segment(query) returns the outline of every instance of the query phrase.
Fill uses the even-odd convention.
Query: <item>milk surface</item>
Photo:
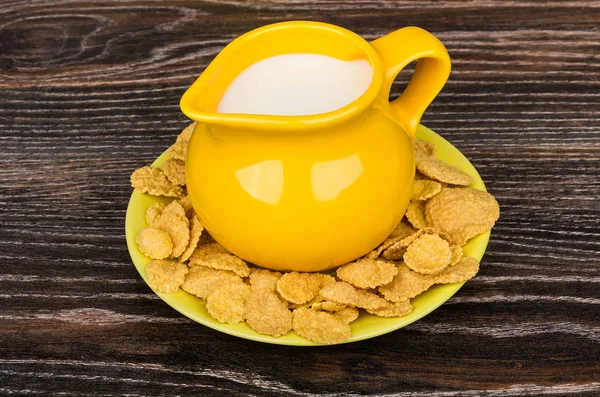
[[[370,85],[373,77],[373,69],[366,60],[343,61],[329,56],[314,54],[299,53],[280,55],[264,59],[250,66],[237,76],[227,89],[218,106],[218,113],[264,114],[273,115],[309,115],[329,112],[348,105],[361,96]]]

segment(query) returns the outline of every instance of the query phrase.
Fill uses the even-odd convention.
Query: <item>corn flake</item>
[[[372,309],[366,311],[369,313],[377,316],[384,317],[399,317],[407,315],[412,312],[413,309],[409,299],[405,299],[397,302],[390,302],[385,306],[379,309]]]
[[[330,313],[337,318],[343,321],[344,323],[349,324],[357,319],[359,315],[359,312],[357,308],[353,307],[346,307],[342,309],[337,311]]]
[[[147,265],[145,270],[147,275],[148,283],[153,289],[163,293],[171,293],[176,292],[183,283],[186,275],[188,271],[188,267],[176,261],[170,260],[154,260]]]
[[[244,321],[246,316],[246,302],[250,294],[250,287],[240,280],[239,282],[224,284],[217,288],[207,297],[206,308],[209,314],[218,321],[222,323],[235,324]]]
[[[298,304],[292,303],[288,301],[281,297],[279,293],[277,291],[277,295],[282,299],[284,303],[286,303],[288,308],[291,309],[296,309],[301,307],[305,307],[309,308],[316,304],[317,304],[322,301],[323,298],[318,295],[314,298],[308,302],[302,304]]]
[[[190,237],[189,222],[186,216],[183,208],[176,200],[167,205],[160,215],[156,219],[153,223],[152,226],[166,231],[171,237],[173,244],[173,249],[170,255],[172,257],[179,257],[184,251],[188,245]]]
[[[215,243],[211,243],[200,245],[197,247],[189,259],[189,267],[195,266],[198,261],[210,255],[222,253],[223,254],[231,254],[227,250],[218,243],[214,242]]]
[[[414,271],[424,274],[437,274],[450,264],[452,252],[447,241],[436,235],[432,234],[423,234],[409,245],[403,257],[406,265]]]
[[[250,327],[258,333],[277,337],[288,333],[292,328],[292,312],[288,309],[286,304],[273,292],[263,289],[252,290],[246,304],[246,321]]]
[[[452,252],[449,266],[452,266],[458,263],[463,256],[463,250],[461,246],[456,245],[450,247]]]
[[[313,274],[307,273],[290,272],[285,274],[277,281],[277,290],[283,299],[295,304],[303,304],[315,298],[321,289],[321,280]]]
[[[168,215],[174,217],[176,217],[182,219],[187,219],[186,215],[185,210],[178,201],[173,201],[166,205],[159,216]]]
[[[379,258],[382,252],[383,252],[396,242],[402,240],[402,237],[398,236],[399,237],[389,238],[387,239],[375,249],[367,254],[362,258],[367,259],[371,259],[373,260]]]
[[[368,309],[375,309],[385,306],[386,302],[384,299],[370,292],[363,290],[354,288],[353,286],[345,282],[336,282],[325,286],[321,289],[320,294],[325,299],[338,303]]]
[[[393,245],[397,243],[414,234],[417,230],[414,228],[406,221],[402,220],[396,227],[392,232],[388,238],[374,250],[365,256],[366,259],[377,259],[381,254],[383,252]]]
[[[350,326],[340,319],[331,314],[321,311],[317,311],[302,307],[293,311],[293,329],[299,335],[314,342],[326,344],[333,344],[340,343],[347,339],[351,334],[351,330]]]
[[[397,302],[413,298],[425,291],[436,283],[435,276],[425,275],[412,271],[409,267],[402,263],[398,265],[398,273],[394,278],[391,283],[378,288],[378,291],[384,296],[386,300],[393,302]],[[386,307],[384,305],[380,307]]]
[[[238,282],[242,282],[241,278],[235,274],[229,271],[213,269],[201,266],[197,266],[190,269],[181,287],[185,291],[200,298],[205,299],[217,288],[223,285],[230,284],[234,284]]]
[[[195,214],[195,212],[192,205],[191,200],[189,196],[185,196],[179,200],[179,204],[183,207],[186,214],[187,218],[191,220]]]
[[[185,128],[179,135],[176,140],[175,144],[171,146],[169,150],[170,158],[177,159],[182,161],[186,160],[188,145],[195,127],[196,123],[194,122]]]
[[[411,235],[416,232],[416,230],[412,225],[407,222],[403,220],[401,220],[394,230],[392,232],[388,238],[389,239],[394,238],[398,238],[402,239],[407,237]]]
[[[450,240],[454,244],[463,246],[470,239],[491,229],[494,225],[499,216],[499,207],[497,201],[487,192],[469,188],[445,188],[437,195],[428,201],[425,208],[427,223],[447,234]]]
[[[428,180],[415,180],[413,188],[411,197],[413,201],[423,201],[428,199],[434,196],[441,191],[442,185],[436,181]]]
[[[314,303],[310,305],[310,308],[314,310],[319,310],[331,312],[336,312],[344,309],[348,307],[347,305],[324,300],[320,299],[318,302],[314,302]]]
[[[161,214],[165,207],[165,204],[161,202],[156,202],[151,205],[148,208],[146,212],[146,220],[149,226],[153,226],[154,223],[160,214]]]
[[[415,156],[415,161],[417,170],[426,176],[437,181],[454,185],[467,186],[473,182],[472,177],[465,173],[465,172],[458,168],[447,164],[433,156],[428,156],[421,153],[417,152]]]
[[[419,154],[427,156],[437,156],[437,149],[435,145],[431,142],[415,138],[412,142],[415,155]]]
[[[131,175],[131,186],[142,193],[147,193],[154,196],[162,196],[179,198],[185,196],[184,187],[171,183],[161,169],[149,166],[145,166],[134,171]]]
[[[201,236],[204,229],[198,218],[194,215],[195,216],[191,219],[190,226],[190,236],[188,245],[184,251],[179,258],[179,262],[184,262],[188,260],[191,256],[195,250],[197,246]]]
[[[402,259],[405,252],[408,246],[422,234],[428,229],[423,229],[417,231],[411,235],[400,240],[395,242],[384,251],[382,256],[386,259],[391,260],[398,260]]]
[[[389,248],[385,251],[384,251],[382,256],[386,259],[392,261],[394,261],[402,259],[405,252],[409,244],[405,244],[404,241],[400,241]]]
[[[176,185],[186,185],[185,176],[185,162],[181,160],[171,158],[167,160],[164,164],[162,168],[165,175],[169,181]]]
[[[173,247],[172,239],[166,231],[152,227],[148,227],[140,231],[136,237],[136,241],[141,252],[146,256],[152,259],[165,259],[171,254]]]
[[[389,283],[397,273],[396,264],[382,260],[362,259],[348,264],[338,268],[336,273],[340,279],[356,287],[365,289],[377,287]]]
[[[422,229],[428,227],[428,224],[426,220],[425,211],[425,202],[421,201],[411,201],[406,211],[405,216],[408,221],[417,229]]]
[[[194,265],[207,267],[215,269],[231,271],[241,277],[248,277],[250,274],[250,269],[242,259],[234,255],[219,253],[214,253],[206,256],[194,262]]]
[[[377,249],[375,249],[366,254],[363,258],[364,259],[373,259],[371,260],[377,259],[380,255],[380,251],[379,253]]]
[[[436,283],[444,284],[447,283],[454,283],[467,281],[476,275],[479,269],[479,262],[473,258],[465,256],[463,256],[457,264],[446,268],[443,272],[435,276]]]
[[[327,274],[321,273],[311,273],[312,277],[316,278],[319,282],[321,288],[325,286],[326,285],[336,282],[336,278],[332,276]]]
[[[282,273],[278,272],[271,271],[266,269],[261,269],[253,268],[249,277],[249,279],[252,290],[256,290],[263,289],[272,292],[276,292],[279,279],[282,277]]]

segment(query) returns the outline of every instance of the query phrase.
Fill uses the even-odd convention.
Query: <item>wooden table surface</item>
[[[74,0],[4,1],[0,10],[0,395],[83,396],[274,395],[475,396],[600,396],[600,1],[386,1],[380,0],[314,1],[83,1]],[[273,22],[297,19],[321,20],[344,26],[370,40],[409,24],[430,30],[445,43],[454,62],[449,82],[422,121],[450,141],[472,161],[501,205],[501,217],[495,228],[479,274],[442,307],[409,327],[371,340],[323,348],[296,348],[261,344],[222,334],[185,318],[161,301],[144,283],[133,266],[125,244],[124,217],[131,190],[128,177],[133,169],[149,163],[168,147],[187,122],[177,106],[181,95],[212,59],[233,38],[256,27]],[[393,92],[398,95],[408,74],[404,72]]]

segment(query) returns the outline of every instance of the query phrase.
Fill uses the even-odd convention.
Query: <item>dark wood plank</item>
[[[48,0],[35,2],[2,1],[0,8],[0,395],[106,396],[111,395],[291,395],[502,396],[596,396],[600,394],[600,225],[600,29],[600,2],[568,1],[377,1],[105,1],[93,2]],[[172,310],[152,293],[133,268],[124,241],[124,215],[130,192],[128,174],[164,151],[187,122],[177,107],[181,94],[220,50],[236,36],[263,24],[292,19],[320,20],[340,24],[372,40],[405,25],[418,25],[434,33],[446,44],[454,63],[450,81],[422,120],[470,157],[503,209],[478,276],[440,309],[409,327],[375,339],[347,345],[305,349],[266,345],[233,338],[196,324]],[[410,69],[401,74],[391,95],[399,95],[410,75]]]

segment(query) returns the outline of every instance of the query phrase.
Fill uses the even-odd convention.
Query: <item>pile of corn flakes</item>
[[[459,169],[444,163],[436,157],[436,147],[428,141],[414,140],[417,174],[410,204],[405,216],[388,238],[374,250],[356,261],[340,266],[333,274],[270,271],[251,265],[226,250],[205,231],[186,194],[185,181],[185,159],[189,140],[194,127],[194,123],[183,130],[169,151],[170,157],[161,168],[147,166],[134,171],[130,182],[138,192],[175,198],[167,205],[157,202],[149,207],[146,214],[147,227],[139,232],[136,241],[142,253],[153,260],[146,268],[148,282],[154,290],[164,293],[173,293],[180,288],[206,302],[207,311],[219,322],[233,324],[245,321],[257,333],[278,337],[291,331],[315,343],[334,344],[342,342],[351,336],[350,323],[358,318],[361,310],[376,316],[389,317],[405,316],[412,311],[410,300],[436,284],[463,282],[475,276],[479,269],[479,261],[463,255],[462,247],[472,238],[491,229],[499,216],[499,205],[489,193],[466,187],[472,183],[471,177]]]

